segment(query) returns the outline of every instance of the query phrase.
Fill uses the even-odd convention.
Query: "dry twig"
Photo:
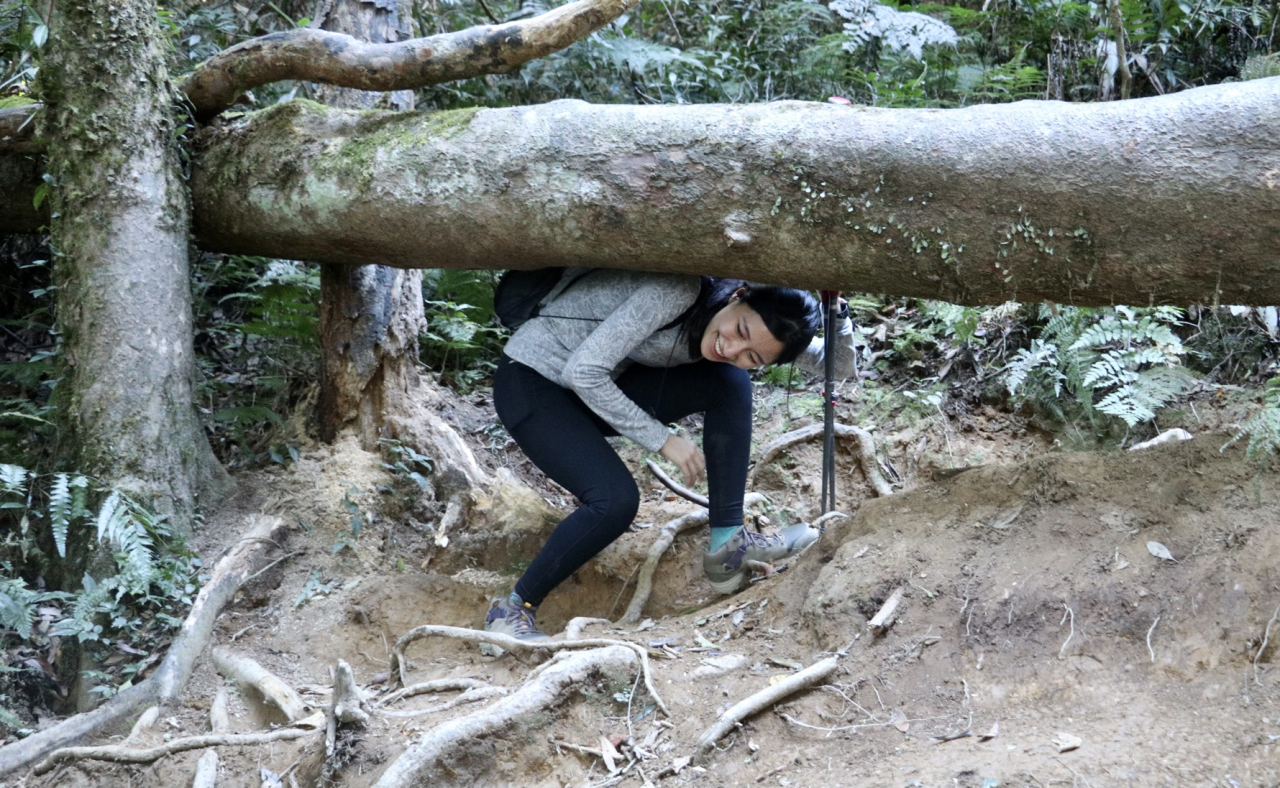
[[[775,704],[785,698],[824,680],[837,669],[837,657],[829,657],[742,700],[721,714],[714,724],[701,735],[695,747],[695,752],[701,755],[708,753],[714,746],[716,742],[743,720]]]

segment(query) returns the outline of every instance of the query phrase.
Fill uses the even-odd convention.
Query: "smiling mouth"
[[[722,351],[722,337],[717,337],[713,347],[713,350],[717,356],[721,359],[728,359]]]

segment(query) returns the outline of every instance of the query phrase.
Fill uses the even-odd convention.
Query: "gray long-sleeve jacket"
[[[649,415],[623,394],[614,381],[632,362],[655,367],[670,367],[698,360],[689,355],[688,342],[679,337],[679,327],[659,330],[681,314],[696,300],[701,282],[697,276],[596,269],[580,277],[541,310],[541,315],[519,327],[505,347],[505,355],[535,370],[554,383],[574,391],[585,404],[620,433],[653,452],[659,451],[669,435],[668,427]],[[852,322],[846,318],[840,325],[837,341],[836,376],[843,378],[853,374]],[[823,342],[816,338],[794,363],[807,371],[822,375],[824,358]]]

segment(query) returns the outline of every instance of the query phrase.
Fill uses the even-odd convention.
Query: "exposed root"
[[[356,682],[350,665],[342,660],[338,660],[334,672],[334,682],[331,709],[338,723],[364,725],[369,721],[369,715],[364,708],[367,703],[365,695]]]
[[[102,760],[123,763],[150,763],[172,754],[215,746],[235,746],[264,744],[281,741],[293,740],[315,735],[317,731],[298,728],[285,728],[269,732],[244,734],[211,734],[174,740],[153,748],[139,749],[116,745],[63,748],[55,751],[33,768],[33,773],[38,776],[47,773],[60,763],[75,760]]]
[[[55,750],[115,728],[151,705],[167,706],[175,702],[189,679],[197,659],[206,647],[218,614],[233,598],[248,577],[252,575],[269,546],[278,544],[288,528],[281,518],[255,515],[249,534],[232,547],[215,565],[210,580],[200,591],[186,620],[156,672],[148,679],[120,693],[94,711],[72,717],[59,724],[0,749],[0,775],[6,775],[29,766]]]
[[[582,630],[593,624],[601,624],[612,627],[613,623],[607,619],[588,617],[575,617],[569,622],[564,631],[564,640],[580,640],[582,636]]]
[[[884,497],[893,494],[893,487],[885,478],[875,457],[875,440],[868,431],[856,426],[836,424],[834,429],[836,438],[846,439],[855,438],[859,445],[859,458],[864,474],[878,496]],[[823,435],[823,425],[816,424],[783,434],[765,447],[748,476],[748,482],[753,483],[758,472],[784,451],[794,446]]]
[[[652,592],[654,575],[661,558],[674,542],[677,535],[709,522],[708,512],[704,509],[684,515],[664,525],[651,545],[645,561],[640,570],[635,591],[627,609],[616,625],[623,627],[630,627],[639,624],[642,619],[643,608]],[[749,493],[744,498],[744,506],[752,506],[766,499],[761,493]]]
[[[294,722],[306,716],[306,705],[295,691],[281,680],[252,659],[238,655],[223,646],[213,650],[213,663],[218,672],[233,680],[242,687],[252,687],[260,693],[266,702],[276,707],[290,722]]]
[[[647,466],[657,479],[673,492],[686,499],[705,508],[709,507],[709,501],[707,497],[686,488],[672,479],[652,460],[646,460]]]
[[[483,686],[468,690],[451,700],[428,708],[403,711],[384,710],[380,709],[376,711],[386,717],[405,718],[412,718],[442,712],[462,705],[507,695],[510,691],[504,687],[492,686]]]
[[[572,641],[556,639],[525,641],[500,633],[439,625],[423,625],[413,629],[401,637],[393,647],[391,656],[392,676],[404,683],[405,664],[404,649],[416,640],[434,636],[451,638],[477,644],[489,643],[508,651],[523,654],[542,652],[556,652],[568,649],[582,649],[621,646],[630,650],[640,659],[646,688],[656,705],[669,717],[670,712],[654,686],[647,650],[641,646],[624,640],[593,638]]]
[[[449,679],[440,679],[414,684],[389,694],[378,701],[376,705],[380,707],[387,706],[400,700],[423,694],[456,691],[466,691],[491,686],[482,680],[467,678],[451,678]]]
[[[714,724],[700,736],[695,748],[697,754],[704,755],[712,750],[716,742],[743,720],[775,704],[784,698],[823,681],[837,669],[837,657],[829,657],[764,689],[742,700],[721,714]]]
[[[380,777],[374,788],[406,788],[412,785],[432,785],[446,782],[448,767],[441,760],[476,741],[517,727],[546,714],[547,709],[560,702],[575,689],[602,672],[618,672],[635,670],[635,648],[628,648],[631,644],[619,643],[603,648],[574,654],[560,661],[508,697],[472,714],[446,722],[430,731],[398,757]],[[528,644],[502,635],[502,642],[496,644],[514,651]],[[587,641],[577,641],[566,645],[577,647]],[[494,633],[475,633],[487,636]]]
[[[216,750],[211,749],[202,755],[199,761],[192,781],[191,788],[214,788],[216,783],[218,764],[219,759]]]

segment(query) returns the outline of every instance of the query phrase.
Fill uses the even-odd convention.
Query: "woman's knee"
[[[638,511],[640,499],[639,490],[633,478],[628,474],[625,480],[615,479],[594,489],[582,503],[598,514],[600,526],[620,533],[626,530],[634,519]]]

